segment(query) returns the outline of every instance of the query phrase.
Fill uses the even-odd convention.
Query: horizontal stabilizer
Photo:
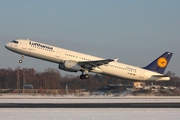
[[[167,75],[162,75],[164,74],[160,75],[152,75],[152,77],[170,77]]]

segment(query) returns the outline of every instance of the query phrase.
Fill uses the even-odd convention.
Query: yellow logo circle
[[[167,62],[166,58],[162,57],[158,59],[157,62],[158,66],[162,68],[166,67],[167,63]]]

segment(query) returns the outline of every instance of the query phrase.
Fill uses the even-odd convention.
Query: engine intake
[[[64,63],[59,63],[59,69],[72,72],[76,72],[82,69],[82,67],[77,63],[79,62],[69,60],[65,60],[67,61],[64,61]]]

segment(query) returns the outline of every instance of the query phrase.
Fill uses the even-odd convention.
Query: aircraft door
[[[145,78],[145,72],[146,71],[142,70],[141,69],[140,78]]]
[[[22,47],[23,49],[27,49],[27,41],[24,41]]]
[[[59,58],[60,56],[60,49],[57,48],[56,51],[56,57]]]

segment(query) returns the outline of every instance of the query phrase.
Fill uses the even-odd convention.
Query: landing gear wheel
[[[80,75],[80,79],[83,79],[81,80],[85,79],[85,76],[84,75]]]
[[[88,70],[82,70],[81,72],[83,73],[80,75],[80,79],[89,79]],[[85,71],[86,74],[84,74]]]
[[[19,63],[22,63],[24,61],[20,60],[19,59]]]
[[[88,74],[82,75],[84,74],[80,75],[80,79],[89,79],[89,75]]]
[[[85,74],[84,77],[85,79],[89,79],[89,75],[87,74]]]

